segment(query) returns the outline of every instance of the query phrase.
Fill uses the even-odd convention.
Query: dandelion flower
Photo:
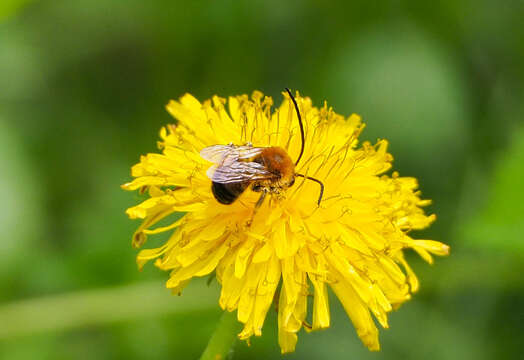
[[[384,328],[388,327],[387,313],[409,299],[419,286],[417,278],[404,257],[404,250],[411,248],[430,264],[433,260],[431,254],[448,255],[449,247],[434,240],[417,240],[410,237],[410,230],[427,228],[435,219],[435,215],[426,215],[422,208],[431,202],[421,199],[416,178],[385,174],[391,168],[392,156],[388,153],[386,140],[358,143],[358,138],[364,127],[360,117],[354,114],[345,119],[325,104],[317,109],[307,97],[296,96],[305,131],[305,152],[295,171],[322,181],[325,188],[322,200],[318,205],[319,185],[301,177],[281,195],[268,197],[254,213],[260,194],[248,188],[230,205],[219,204],[211,189],[211,180],[205,173],[212,164],[200,155],[201,149],[218,144],[252,145],[258,147],[280,146],[295,160],[302,148],[298,117],[292,102],[286,93],[280,106],[272,110],[273,100],[256,90],[251,97],[244,95],[224,99],[216,96],[202,103],[189,94],[168,103],[167,110],[178,122],[161,129],[158,145],[163,152],[147,154],[131,169],[134,180],[121,186],[127,190],[147,191],[149,197],[138,205],[127,209],[130,219],[143,219],[131,241],[136,248],[143,246],[149,235],[170,232],[170,238],[161,247],[141,250],[136,258],[139,268],[153,258],[157,267],[171,272],[166,286],[179,294],[192,278],[215,274],[221,286],[219,306],[226,311],[235,311],[244,328],[238,335],[241,340],[261,335],[266,316],[274,301],[278,306],[278,340],[283,353],[294,351],[300,329],[315,330],[330,327],[329,287],[340,301],[363,343],[371,350],[379,350],[377,322]],[[168,216],[176,213],[186,213],[169,224]],[[308,296],[312,296],[312,309],[308,309]]]

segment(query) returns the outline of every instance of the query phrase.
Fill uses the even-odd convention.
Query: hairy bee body
[[[279,147],[261,147],[226,145],[215,145],[202,150],[203,157],[217,164],[208,174],[212,181],[212,192],[217,201],[223,204],[231,204],[249,187],[256,192],[264,192],[280,195],[284,190],[293,185],[295,176],[295,165],[285,150]]]

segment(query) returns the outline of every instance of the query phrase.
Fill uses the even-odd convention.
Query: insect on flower
[[[125,211],[130,218],[142,220],[132,237],[132,245],[138,249],[157,234],[169,234],[169,238],[158,246],[142,249],[136,257],[139,269],[152,260],[159,269],[170,272],[165,286],[179,295],[193,279],[214,274],[221,288],[218,303],[224,311],[235,312],[243,328],[237,337],[247,341],[253,336],[261,336],[266,317],[273,304],[278,304],[278,342],[283,353],[294,352],[301,329],[314,331],[331,327],[330,307],[334,298],[340,301],[363,344],[373,351],[380,350],[378,325],[388,329],[388,314],[410,299],[419,287],[419,281],[403,254],[412,249],[428,262],[433,262],[432,255],[447,255],[450,247],[438,241],[414,238],[412,230],[426,229],[437,217],[423,210],[431,201],[421,197],[416,178],[401,176],[396,172],[389,173],[393,158],[387,149],[388,141],[380,138],[375,144],[358,139],[365,125],[357,114],[339,115],[325,102],[319,107],[314,106],[311,99],[286,90],[282,104],[274,106],[273,99],[256,90],[252,95],[231,96],[226,99],[217,96],[202,102],[188,93],[168,103],[166,108],[177,120],[177,124],[163,127],[160,132],[159,151],[143,155],[131,169],[133,180],[121,186],[128,191],[145,190],[146,199]]]
[[[267,194],[271,194],[280,197],[285,190],[293,185],[297,176],[317,182],[320,186],[320,194],[318,200],[320,206],[324,190],[324,185],[320,180],[294,172],[304,152],[305,140],[304,129],[298,105],[290,90],[285,88],[294,104],[300,126],[301,140],[301,148],[300,153],[295,163],[283,148],[277,146],[267,147],[255,147],[250,143],[242,146],[238,146],[231,143],[227,145],[215,145],[204,148],[200,153],[203,158],[216,164],[208,169],[207,175],[212,181],[212,192],[218,202],[228,205],[232,203],[250,186],[253,191],[262,193],[255,206],[255,210],[261,206]]]

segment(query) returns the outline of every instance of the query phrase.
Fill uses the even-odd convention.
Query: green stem
[[[216,306],[216,301],[214,297],[209,295],[210,289],[199,281],[189,285],[182,297],[173,296],[158,280],[149,282],[132,284],[127,286],[86,290],[32,299],[21,300],[8,304],[0,304],[0,341],[21,336],[32,336],[37,333],[56,332],[91,326],[96,326],[142,318],[162,317],[166,314],[184,314],[190,312],[212,311]]]
[[[237,334],[240,330],[241,325],[236,318],[236,313],[225,311],[224,312],[220,319],[217,327],[210,339],[205,350],[199,360],[225,360],[231,349],[232,349],[237,338]]]

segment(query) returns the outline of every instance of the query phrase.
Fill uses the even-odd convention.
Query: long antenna
[[[320,193],[319,198],[317,202],[317,204],[319,207],[323,196],[324,188],[324,187],[323,183],[319,180],[315,178],[310,177],[305,175],[296,173],[295,176],[302,177],[306,179],[308,179],[318,183],[320,186]]]
[[[295,163],[295,167],[299,162],[302,156],[304,151],[305,137],[303,125],[298,105],[290,90],[286,87],[285,89],[288,93],[291,99],[294,104],[298,118],[300,127],[301,135],[301,150],[299,155]]]

